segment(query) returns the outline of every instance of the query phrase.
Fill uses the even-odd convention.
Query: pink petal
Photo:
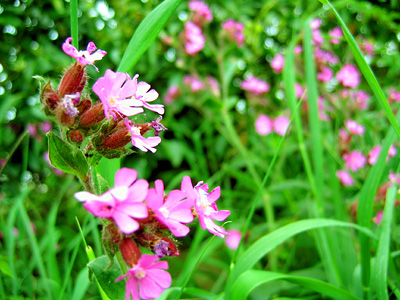
[[[168,222],[167,226],[170,230],[174,236],[179,237],[183,237],[187,235],[189,233],[190,229],[190,228],[178,222],[176,222],[170,221],[172,222]]]
[[[116,210],[129,216],[139,219],[143,219],[148,217],[148,210],[146,205],[142,203],[130,203],[126,201],[122,202],[119,202],[117,208],[116,206]]]
[[[146,180],[142,179],[138,179],[129,189],[129,194],[127,198],[130,202],[142,202],[146,198],[148,191],[149,184]]]
[[[182,223],[189,223],[193,221],[193,216],[190,209],[184,209],[184,210],[180,210],[171,212],[169,216],[170,219],[173,219]]]
[[[209,203],[212,203],[219,199],[221,195],[221,191],[219,186],[215,188],[209,193],[209,197],[208,199]]]
[[[146,271],[146,276],[150,277],[150,278],[164,289],[166,289],[170,287],[171,285],[171,280],[172,282],[171,276],[168,272],[163,270],[159,270],[159,268],[155,269],[151,269]]]
[[[137,90],[136,94],[139,96],[144,96],[148,90],[149,90],[151,86],[147,83],[142,81],[137,84]]]
[[[126,234],[130,234],[137,230],[139,226],[138,222],[133,219],[126,214],[116,210],[114,213],[113,218],[121,232]]]
[[[74,197],[79,201],[83,202],[97,200],[101,199],[99,197],[99,196],[92,194],[88,192],[82,191],[83,192],[78,192],[74,194]]]
[[[120,168],[122,169],[118,170],[115,176],[115,186],[126,186],[128,187],[132,185],[135,181],[137,178],[137,171],[133,169],[125,168]]]
[[[223,221],[230,215],[230,211],[228,210],[223,210],[219,211],[215,213],[211,213],[212,220],[213,219],[217,221]]]
[[[113,188],[109,190],[109,194],[110,193],[118,200],[122,201],[128,198],[128,195],[129,191],[128,187],[124,186],[120,186]]]

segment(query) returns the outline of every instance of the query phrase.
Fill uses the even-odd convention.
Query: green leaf
[[[88,263],[88,267],[93,273],[101,287],[108,297],[112,300],[118,300],[125,299],[125,282],[124,280],[117,282],[114,281],[119,277],[123,275],[121,271],[118,267],[118,263],[115,262],[111,268],[106,271],[104,270],[108,267],[109,261],[108,256],[102,256]]]
[[[141,23],[136,30],[130,41],[123,57],[117,71],[122,72],[128,72],[132,69],[143,54],[150,46],[153,42],[178,6],[183,0],[165,0],[146,16],[146,17]]]
[[[6,258],[2,256],[0,258],[0,270],[2,273],[7,275],[13,278],[15,278],[14,277],[11,270]]]
[[[76,175],[81,178],[85,176],[89,170],[89,166],[84,155],[79,149],[75,149],[70,145],[63,141],[58,136],[51,132],[47,133],[48,138],[49,156],[50,161],[53,166],[67,173]]]
[[[254,243],[242,254],[232,272],[233,280],[239,277],[242,273],[246,271],[256,264],[259,260],[276,247],[295,235],[302,232],[313,229],[336,226],[337,227],[351,227],[361,231],[372,238],[376,238],[374,234],[369,230],[355,224],[339,221],[327,219],[306,219],[284,226],[262,237]]]
[[[249,270],[240,275],[233,286],[230,299],[234,300],[247,299],[248,294],[259,285],[276,280],[284,280],[304,287],[315,291],[321,294],[326,295],[334,299],[342,299],[355,300],[359,299],[346,290],[320,280],[307,277],[294,276],[272,272],[257,270]]]

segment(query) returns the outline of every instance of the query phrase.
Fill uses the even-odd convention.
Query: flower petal
[[[125,186],[130,187],[137,178],[137,171],[133,169],[125,168],[120,168],[122,169],[118,170],[115,176],[115,186]]]

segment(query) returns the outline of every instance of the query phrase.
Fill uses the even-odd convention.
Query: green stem
[[[75,47],[75,48],[79,49],[78,34],[78,0],[70,0],[70,13],[71,31],[72,43]]]
[[[14,145],[14,146],[9,154],[6,159],[5,163],[1,166],[0,171],[0,175],[1,175],[5,168],[7,164],[13,155],[14,153],[28,133],[28,131],[24,131],[26,132],[23,132]]]

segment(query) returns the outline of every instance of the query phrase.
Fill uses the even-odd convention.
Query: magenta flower
[[[270,87],[268,83],[256,77],[252,76],[242,82],[240,87],[242,88],[240,89],[246,90],[256,95],[260,95],[269,91]]]
[[[340,27],[336,27],[329,31],[329,36],[333,38],[329,41],[334,44],[338,44],[340,43],[340,39],[343,37],[343,33],[341,28]]]
[[[155,180],[155,188],[151,188],[148,193],[146,199],[146,203],[154,212],[157,219],[167,227],[168,227],[174,236],[180,237],[186,236],[189,232],[190,228],[182,224],[183,223],[187,224],[193,221],[193,216],[191,210],[193,206],[193,201],[188,199],[186,200],[182,200],[187,196],[181,190],[172,190],[166,197],[164,203],[164,185],[162,180]]]
[[[223,221],[230,215],[230,211],[226,210],[219,211],[215,202],[219,199],[220,195],[220,187],[215,188],[208,194],[208,185],[200,181],[194,188],[189,176],[185,176],[182,181],[181,185],[181,189],[186,195],[189,200],[194,201],[194,205],[199,219],[200,225],[202,229],[207,229],[211,233],[222,238],[227,234],[226,230],[222,227],[215,224],[213,220],[219,221]]]
[[[312,30],[315,30],[320,28],[322,22],[320,18],[315,18],[317,19],[313,19],[310,23],[310,26]]]
[[[181,92],[179,86],[175,85],[173,85],[169,87],[164,98],[165,103],[168,104],[172,103],[174,100],[178,98]]]
[[[368,163],[373,166],[376,162],[380,153],[381,147],[381,145],[376,145],[378,146],[374,146],[369,153]],[[387,161],[389,158],[390,157],[394,157],[398,151],[396,149],[392,144],[389,149],[388,154]]]
[[[356,88],[360,83],[360,75],[357,69],[354,65],[347,64],[342,67],[342,68],[336,75],[337,80],[342,83],[343,86],[347,87]]]
[[[193,55],[200,51],[204,48],[205,43],[205,39],[200,27],[191,22],[187,22],[185,25],[184,36],[184,43],[186,52],[190,55]]]
[[[286,116],[280,116],[276,118],[274,118],[272,126],[273,126],[273,130],[278,134],[282,136],[284,136],[289,127],[290,121]]]
[[[296,97],[297,99],[301,99],[306,100],[306,93],[304,93],[304,90],[302,86],[300,85],[302,84],[296,83],[295,86],[295,91]]]
[[[331,80],[333,76],[333,72],[330,68],[326,66],[322,66],[319,73],[317,75],[317,79],[322,82],[327,82]]]
[[[79,201],[84,202],[84,207],[90,212],[97,217],[111,219],[116,223],[121,232],[128,234],[135,232],[139,227],[139,223],[134,219],[144,219],[148,217],[148,212],[147,207],[143,202],[147,194],[149,185],[147,181],[143,179],[137,179],[137,174],[136,170],[126,168],[122,168],[115,174],[115,186],[111,189],[100,196],[92,194],[88,192],[81,192],[75,193],[75,198]]]
[[[228,229],[228,234],[225,239],[225,243],[227,247],[234,250],[238,248],[242,235],[240,231],[232,229],[230,229],[229,231]]]
[[[336,173],[336,175],[344,186],[350,186],[354,185],[354,181],[353,179],[347,170],[338,170]]]
[[[228,36],[229,40],[236,43],[239,48],[243,45],[245,38],[243,31],[244,31],[244,26],[243,24],[239,22],[235,22],[234,20],[230,19],[222,23],[222,28],[223,28],[226,35]]]
[[[213,16],[211,11],[207,5],[207,4],[202,1],[192,1],[190,2],[189,3],[189,9],[194,12],[193,16],[193,20],[196,25],[201,26],[212,21],[213,20]]]
[[[255,122],[255,126],[257,133],[259,133],[261,135],[267,135],[271,133],[272,131],[272,123],[270,119],[267,115],[261,114],[257,119]]]
[[[111,114],[116,121],[117,117],[117,114],[121,114],[125,116],[132,116],[143,112],[142,101],[132,99],[137,90],[137,82],[131,79],[127,73],[115,72],[109,69],[105,71],[105,76],[98,79],[93,86],[93,90],[99,97],[103,105],[106,118],[108,119]]]
[[[149,90],[151,86],[147,83],[142,81],[138,83],[137,79],[140,75],[136,74],[133,79],[134,83],[137,87],[135,92],[133,98],[134,99],[141,102],[141,106],[142,106],[161,115],[164,114],[164,105],[160,104],[148,104],[148,102],[151,102],[157,99],[159,95],[158,92],[153,89]]]
[[[360,152],[356,150],[344,155],[343,156],[343,160],[344,158],[346,168],[348,168],[352,171],[355,172],[359,169],[365,166],[366,162],[366,159],[364,155]]]
[[[395,91],[392,87],[389,93],[389,99],[392,101],[396,102],[400,102],[400,92]]]
[[[275,73],[281,73],[284,66],[284,56],[282,54],[278,54],[272,59],[270,64],[272,68]]]
[[[154,153],[158,150],[154,148],[154,147],[161,143],[161,138],[158,136],[150,137],[146,138],[141,135],[140,128],[134,125],[133,124],[130,120],[126,118],[124,122],[125,122],[125,125],[131,134],[131,137],[132,145],[144,152],[146,152],[149,150]]]
[[[205,89],[205,85],[198,77],[191,75],[185,75],[183,79],[183,84],[185,85],[189,85],[192,92],[197,92]]]
[[[70,44],[72,40],[71,36],[65,40],[65,41],[62,46],[63,51],[68,55],[76,59],[81,65],[85,66],[89,64],[89,65],[93,65],[98,72],[98,68],[94,66],[94,61],[101,60],[107,53],[107,52],[103,50],[98,49],[100,50],[95,51],[97,48],[93,42],[90,42],[87,46],[87,47],[86,51],[78,51],[74,46]]]
[[[376,215],[373,219],[374,223],[375,223],[379,226],[381,223],[383,215],[383,210],[379,210],[376,214]]]
[[[349,131],[351,134],[358,135],[363,135],[365,128],[361,125],[359,125],[356,121],[352,120],[347,120],[344,122],[346,127]]]
[[[321,45],[323,42],[323,37],[320,30],[313,30],[312,33],[312,43],[315,45]]]
[[[165,261],[158,261],[158,257],[154,255],[143,254],[140,259],[137,265],[128,270],[126,274],[117,278],[116,282],[128,277],[126,284],[126,291],[125,298],[126,300],[155,299],[160,297],[164,290],[170,287],[172,279],[170,274],[166,271],[168,268],[168,263]]]
[[[63,107],[66,114],[72,117],[76,117],[79,113],[79,110],[74,106],[79,102],[80,98],[80,94],[81,93],[77,92],[73,95],[64,95],[61,104]]]

